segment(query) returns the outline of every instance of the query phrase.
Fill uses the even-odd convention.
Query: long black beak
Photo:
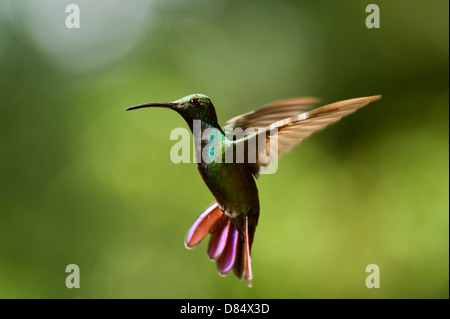
[[[155,103],[148,103],[132,106],[126,109],[125,111],[135,110],[136,109],[150,107],[161,107],[173,109],[177,107],[178,105],[178,103],[170,102],[159,102]]]

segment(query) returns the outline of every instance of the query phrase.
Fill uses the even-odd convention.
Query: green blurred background
[[[448,1],[377,1],[381,15],[381,29],[368,29],[365,25],[367,1],[122,1],[0,0],[0,298],[449,298],[449,186]],[[214,200],[193,164],[172,164],[168,153],[175,142],[168,138],[172,129],[187,126],[178,114],[162,109],[125,113],[124,107],[145,102],[174,100],[191,93],[205,93],[213,99],[220,122],[275,100],[298,96],[318,96],[325,103],[367,95],[383,94],[383,99],[363,109],[303,143],[280,161],[278,172],[258,179],[262,210],[253,248],[254,286],[250,289],[230,275],[222,279],[205,254],[206,243],[189,252],[183,245],[185,234],[197,216]],[[66,4],[78,3],[81,13],[81,29],[66,29]],[[67,289],[65,267],[74,262],[81,270],[81,289]],[[366,265],[380,265],[380,289],[366,289]]]

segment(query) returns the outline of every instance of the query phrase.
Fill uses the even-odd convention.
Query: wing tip
[[[357,100],[366,101],[368,103],[370,103],[378,100],[382,98],[382,97],[381,93],[380,95],[375,95],[363,97],[353,99],[353,100]]]
[[[368,96],[367,98],[371,100],[371,101],[375,101],[381,99],[382,97],[382,95],[380,94],[378,95]]]

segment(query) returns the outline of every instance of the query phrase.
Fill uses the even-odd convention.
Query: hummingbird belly
[[[259,203],[258,192],[254,178],[246,164],[236,163],[215,163],[217,162],[205,163],[203,162],[198,164],[198,168],[201,175],[206,184],[223,210],[231,217],[242,214],[254,214],[258,215],[259,211]]]

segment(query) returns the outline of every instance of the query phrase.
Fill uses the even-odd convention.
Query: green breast
[[[232,146],[225,136],[215,135],[206,142],[202,143],[202,161],[198,164],[198,168],[203,179],[214,196],[219,203],[234,213],[238,214],[247,213],[253,209],[259,208],[258,191],[252,174],[247,164],[243,163],[226,163],[225,154]]]

